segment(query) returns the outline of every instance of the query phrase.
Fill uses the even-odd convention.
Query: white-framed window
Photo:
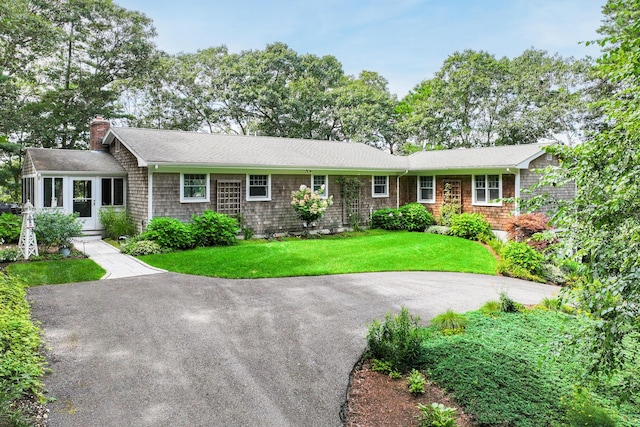
[[[501,202],[502,194],[502,190],[501,175],[497,174],[488,174],[486,175],[474,175],[473,180],[473,204],[480,205],[488,205],[499,206],[503,203]]]
[[[247,201],[271,201],[271,175],[247,175],[246,198]]]
[[[388,197],[389,193],[388,176],[372,176],[372,197]]]
[[[181,173],[180,194],[180,199],[182,203],[203,202],[210,202],[209,174]]]
[[[315,191],[320,191],[321,196],[324,198],[328,197],[328,175],[312,175],[311,180],[311,185],[312,191],[317,192]],[[324,186],[324,190],[322,192],[322,186]]]
[[[63,207],[63,177],[47,177],[43,179],[43,193],[44,197],[43,204],[44,207]]]
[[[419,176],[417,182],[417,186],[418,202],[425,203],[435,203],[435,176]]]
[[[102,190],[102,206],[124,206],[124,195],[125,191],[124,186],[124,178],[102,178],[101,188]]]

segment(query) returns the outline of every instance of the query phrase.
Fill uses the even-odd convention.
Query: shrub
[[[438,330],[446,334],[454,334],[463,332],[468,322],[467,318],[463,315],[455,312],[450,309],[443,313],[438,315],[434,317],[431,321],[431,325],[435,327]]]
[[[559,242],[557,237],[550,229],[545,231],[539,232],[532,235],[526,242],[528,244],[538,251],[543,252]]]
[[[512,265],[518,266],[535,275],[540,273],[544,258],[542,254],[541,254],[525,243],[519,242],[510,242],[502,249],[502,259],[507,261]]]
[[[377,228],[387,230],[399,230],[403,229],[402,213],[395,209],[389,208],[385,208],[374,211],[371,218],[371,228],[375,229]]]
[[[372,365],[371,370],[375,372],[379,372],[384,374],[388,374],[391,379],[397,379],[401,377],[401,374],[393,369],[391,362],[384,362],[377,359],[372,359]]]
[[[449,233],[449,226],[433,225],[428,227],[427,227],[426,231],[427,233],[443,235],[448,235]]]
[[[127,211],[118,211],[113,208],[101,208],[99,211],[99,220],[105,229],[106,236],[113,239],[117,239],[121,236],[128,236],[135,233],[135,227]]]
[[[420,423],[420,427],[456,427],[456,419],[455,421],[456,408],[446,407],[443,404],[435,402],[428,406],[421,404],[416,405],[420,411],[420,415],[417,417]]]
[[[501,259],[498,263],[496,271],[499,274],[509,277],[517,278],[525,280],[537,282],[542,283],[546,283],[546,280],[542,277],[533,273],[509,260]]]
[[[475,213],[461,213],[463,214],[453,216],[451,219],[451,223],[449,233],[450,235],[471,240],[478,240],[479,236],[492,234],[491,226],[481,214]]]
[[[516,215],[507,219],[505,229],[507,231],[509,239],[518,242],[525,242],[535,234],[541,232],[550,228],[548,218],[542,213],[529,213],[527,214]]]
[[[416,369],[412,369],[407,381],[409,390],[412,394],[416,395],[425,393],[425,389],[426,379],[424,375]]]
[[[510,298],[507,293],[503,291],[500,294],[500,311],[507,313],[516,313],[520,312],[524,310],[524,306]]]
[[[21,231],[22,221],[22,216],[9,213],[4,213],[0,215],[0,240],[6,243],[18,243]]]
[[[542,264],[540,268],[540,272],[542,276],[546,281],[559,285],[564,285],[566,282],[566,278],[561,268],[552,263],[547,262]]]
[[[156,254],[162,253],[163,251],[160,245],[154,241],[146,240],[133,240],[124,244],[121,248],[121,252],[133,256],[138,256]]]
[[[62,211],[58,209],[44,209],[36,212],[34,216],[35,225],[34,230],[38,243],[43,249],[48,250],[52,247],[71,247],[71,239],[81,235],[81,225],[77,220],[78,214],[66,214]]]
[[[7,249],[0,250],[0,262],[13,262],[17,260],[19,256],[19,253],[17,249],[13,248],[5,248]]]
[[[425,230],[427,226],[435,224],[435,219],[431,213],[420,203],[410,203],[400,207],[397,211],[403,215],[401,217],[403,225],[403,229],[410,231],[419,231],[421,232]]]
[[[299,190],[291,192],[292,199],[291,204],[297,215],[302,221],[309,223],[319,220],[323,216],[325,212],[333,203],[333,196],[323,197],[325,186],[321,185],[320,189],[315,191],[303,184],[299,188]]]
[[[153,240],[163,248],[172,249],[170,250],[192,248],[194,245],[194,241],[190,226],[187,225],[176,219],[168,217],[158,217],[151,220],[141,236],[141,240]]]
[[[410,315],[407,309],[403,307],[400,314],[392,317],[390,313],[385,314],[384,324],[378,320],[374,320],[369,327],[367,336],[368,350],[370,357],[377,359],[381,361],[390,363],[393,370],[401,372],[406,372],[415,366],[419,359],[422,340],[422,333],[418,324],[420,317]]]
[[[211,210],[206,210],[200,215],[193,215],[191,228],[196,245],[203,246],[226,246],[233,245],[238,242],[236,236],[239,231],[239,225],[237,219]]]

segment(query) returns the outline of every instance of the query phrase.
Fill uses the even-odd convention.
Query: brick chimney
[[[98,115],[91,121],[90,126],[89,148],[93,151],[104,151],[105,149],[103,146],[103,139],[107,133],[110,127],[110,122],[102,117]]]

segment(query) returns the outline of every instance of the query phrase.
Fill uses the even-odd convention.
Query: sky
[[[292,0],[247,0],[217,1],[195,0],[114,0],[120,6],[143,13],[153,20],[158,34],[156,41],[158,48],[171,54],[180,52],[191,53],[214,46],[226,45],[230,52],[237,53],[244,50],[261,50],[272,42],[283,42],[299,54],[332,55],[340,61],[346,74],[357,76],[363,70],[377,72],[388,80],[390,91],[401,98],[423,80],[432,78],[449,55],[465,49],[482,50],[499,57],[516,57],[529,48],[541,49],[567,57],[598,57],[600,53],[597,45],[586,46],[578,43],[597,39],[602,17],[601,10],[606,0],[319,0],[312,1]]]

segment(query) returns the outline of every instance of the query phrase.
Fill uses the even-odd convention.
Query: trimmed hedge
[[[463,214],[456,215],[451,218],[451,223],[449,231],[449,235],[463,238],[471,240],[479,240],[486,235],[491,236],[493,233],[490,225],[486,220],[483,215],[476,213],[461,213]]]

